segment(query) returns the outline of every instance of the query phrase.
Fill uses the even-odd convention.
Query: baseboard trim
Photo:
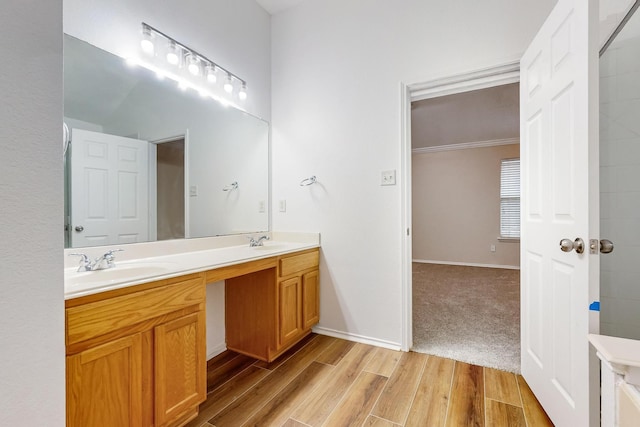
[[[412,260],[414,263],[435,264],[446,265],[467,266],[474,267],[497,268],[517,270],[520,270],[520,266],[505,265],[489,264],[476,263],[456,262],[443,261],[427,260],[414,259]]]
[[[346,340],[370,345],[400,351],[402,346],[398,343],[397,343],[370,337],[336,330],[317,326],[312,329],[313,332],[321,335],[325,335]]]
[[[208,352],[207,356],[207,360],[209,360],[225,351],[227,349],[226,342],[222,342],[215,346]]]

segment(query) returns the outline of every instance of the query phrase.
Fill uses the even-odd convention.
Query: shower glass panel
[[[601,219],[600,238],[613,241],[615,250],[611,253],[601,255],[600,299],[601,303],[600,334],[640,340],[640,14],[635,12],[605,50],[600,59],[600,215]]]

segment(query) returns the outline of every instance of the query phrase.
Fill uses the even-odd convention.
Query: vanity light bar
[[[144,52],[149,55],[155,55],[156,51],[154,41],[160,38],[165,40],[168,47],[167,62],[173,65],[181,66],[186,65],[190,73],[195,76],[204,76],[205,80],[212,84],[216,82],[215,73],[218,70],[222,71],[226,76],[224,88],[227,93],[232,93],[234,88],[233,82],[238,80],[240,88],[239,95],[240,100],[245,100],[247,97],[247,85],[246,81],[217,64],[203,55],[170,37],[164,33],[147,24],[142,21],[142,33],[141,46]],[[140,64],[144,61],[138,61]]]
[[[200,93],[201,96],[211,98],[226,107],[231,106],[241,111],[246,111],[244,108],[235,103],[221,97],[208,90],[201,86],[199,86],[176,74],[166,70],[162,69],[151,63],[135,57],[130,57],[125,61],[131,66],[140,66],[153,72],[161,79],[167,78],[175,81],[178,85],[178,87],[184,90],[190,89]]]

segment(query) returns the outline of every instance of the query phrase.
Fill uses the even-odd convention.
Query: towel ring
[[[300,186],[308,186],[313,184],[317,182],[317,179],[315,175],[308,178],[304,179],[300,182]]]
[[[238,188],[238,182],[236,181],[228,185],[223,188],[223,191],[229,191],[234,190]]]

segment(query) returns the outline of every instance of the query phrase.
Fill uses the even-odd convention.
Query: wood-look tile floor
[[[377,426],[386,427],[409,426],[483,426],[490,427],[513,426],[553,426],[522,377],[514,374],[414,352],[404,353],[320,335],[311,335],[271,365],[227,350],[208,362],[208,398],[200,407],[200,414],[187,427],[264,426],[301,427],[308,426]]]

